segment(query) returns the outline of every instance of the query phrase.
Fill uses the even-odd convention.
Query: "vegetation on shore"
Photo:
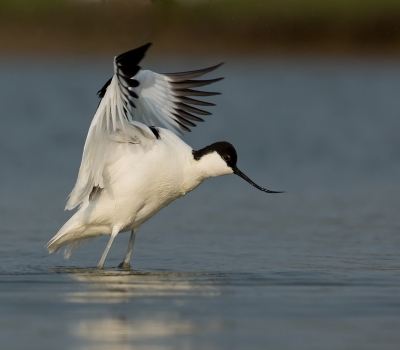
[[[2,55],[14,55],[26,53],[76,54],[96,52],[113,52],[151,41],[159,43],[156,49],[173,53],[190,52],[194,55],[205,53],[224,52],[239,54],[331,53],[400,54],[400,1],[396,0],[262,0],[113,0],[105,1],[83,0],[0,0],[0,44]]]

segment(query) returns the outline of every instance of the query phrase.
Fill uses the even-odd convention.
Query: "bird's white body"
[[[87,198],[81,207],[61,229],[57,235],[50,241],[51,249],[55,251],[67,244],[72,244],[66,251],[66,258],[70,255],[80,242],[102,235],[110,235],[114,229],[121,232],[136,230],[145,222],[169,204],[197,187],[207,178],[233,173],[232,169],[227,167],[218,154],[214,153],[208,154],[199,161],[193,158],[193,149],[173,133],[166,129],[159,128],[160,139],[155,140],[145,146],[138,144],[119,144],[117,151],[123,152],[123,158],[118,160],[128,165],[124,172],[110,185],[95,195],[91,201]]]
[[[97,94],[102,98],[90,126],[84,149],[80,168],[76,184],[69,197],[66,207],[69,211],[79,206],[78,210],[49,242],[47,248],[51,254],[66,245],[65,257],[68,258],[76,247],[83,242],[100,235],[111,235],[109,242],[97,267],[102,268],[114,238],[119,232],[132,231],[128,252],[123,262],[122,267],[128,268],[137,229],[150,218],[173,201],[196,188],[207,178],[236,173],[261,191],[272,192],[258,186],[236,167],[237,156],[234,147],[226,142],[218,142],[199,150],[195,151],[172,132],[190,131],[189,127],[196,126],[193,121],[204,121],[194,114],[209,115],[209,113],[190,105],[212,106],[213,104],[192,98],[187,96],[211,96],[219,93],[194,90],[191,87],[200,87],[223,79],[192,80],[216,69],[220,65],[200,70],[180,73],[160,74],[141,69],[138,65],[150,44],[114,57],[114,75]],[[153,125],[167,126],[162,128]]]

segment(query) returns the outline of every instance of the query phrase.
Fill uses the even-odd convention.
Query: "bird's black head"
[[[204,156],[211,153],[215,152],[219,154],[220,156],[233,171],[236,167],[237,159],[237,154],[235,148],[228,142],[223,141],[221,142],[217,142],[197,151],[192,150],[193,156],[195,160],[200,160]]]
[[[261,187],[256,184],[237,168],[237,154],[235,148],[228,142],[223,141],[221,142],[217,142],[197,151],[193,150],[193,158],[198,161],[204,156],[208,154],[217,153],[230,169],[232,169],[232,172],[245,180],[253,186],[262,191],[269,193],[283,193],[276,191],[271,191],[267,189]],[[217,176],[227,174],[226,172],[215,175]]]

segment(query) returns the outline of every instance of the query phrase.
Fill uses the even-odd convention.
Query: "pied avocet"
[[[109,241],[97,267],[102,269],[113,240],[119,232],[132,231],[127,253],[120,267],[129,267],[136,233],[139,227],[159,211],[178,198],[193,190],[208,178],[231,174],[237,174],[259,190],[269,193],[280,193],[265,189],[257,185],[237,168],[237,155],[234,147],[229,142],[217,142],[199,150],[194,150],[177,136],[182,131],[190,131],[189,127],[195,126],[194,122],[204,120],[194,115],[209,115],[210,113],[190,105],[210,106],[214,104],[194,99],[187,96],[211,96],[219,93],[194,90],[190,88],[205,86],[223,79],[193,80],[216,69],[219,65],[204,69],[180,73],[160,74],[147,70],[142,70],[139,64],[150,44],[148,44],[120,55],[114,58],[114,75],[98,93],[101,100],[89,129],[83,152],[82,160],[76,184],[69,197],[66,207],[69,211],[79,205],[78,210],[49,242],[46,246],[50,253],[54,253],[67,244],[64,257],[68,258],[80,243],[101,235],[111,235]]]

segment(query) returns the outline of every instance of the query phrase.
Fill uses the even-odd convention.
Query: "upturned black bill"
[[[234,174],[235,174],[239,176],[245,180],[253,186],[258,189],[267,193],[285,193],[281,191],[272,191],[261,187],[256,184],[243,173],[237,168],[236,168],[234,169],[233,170]]]

